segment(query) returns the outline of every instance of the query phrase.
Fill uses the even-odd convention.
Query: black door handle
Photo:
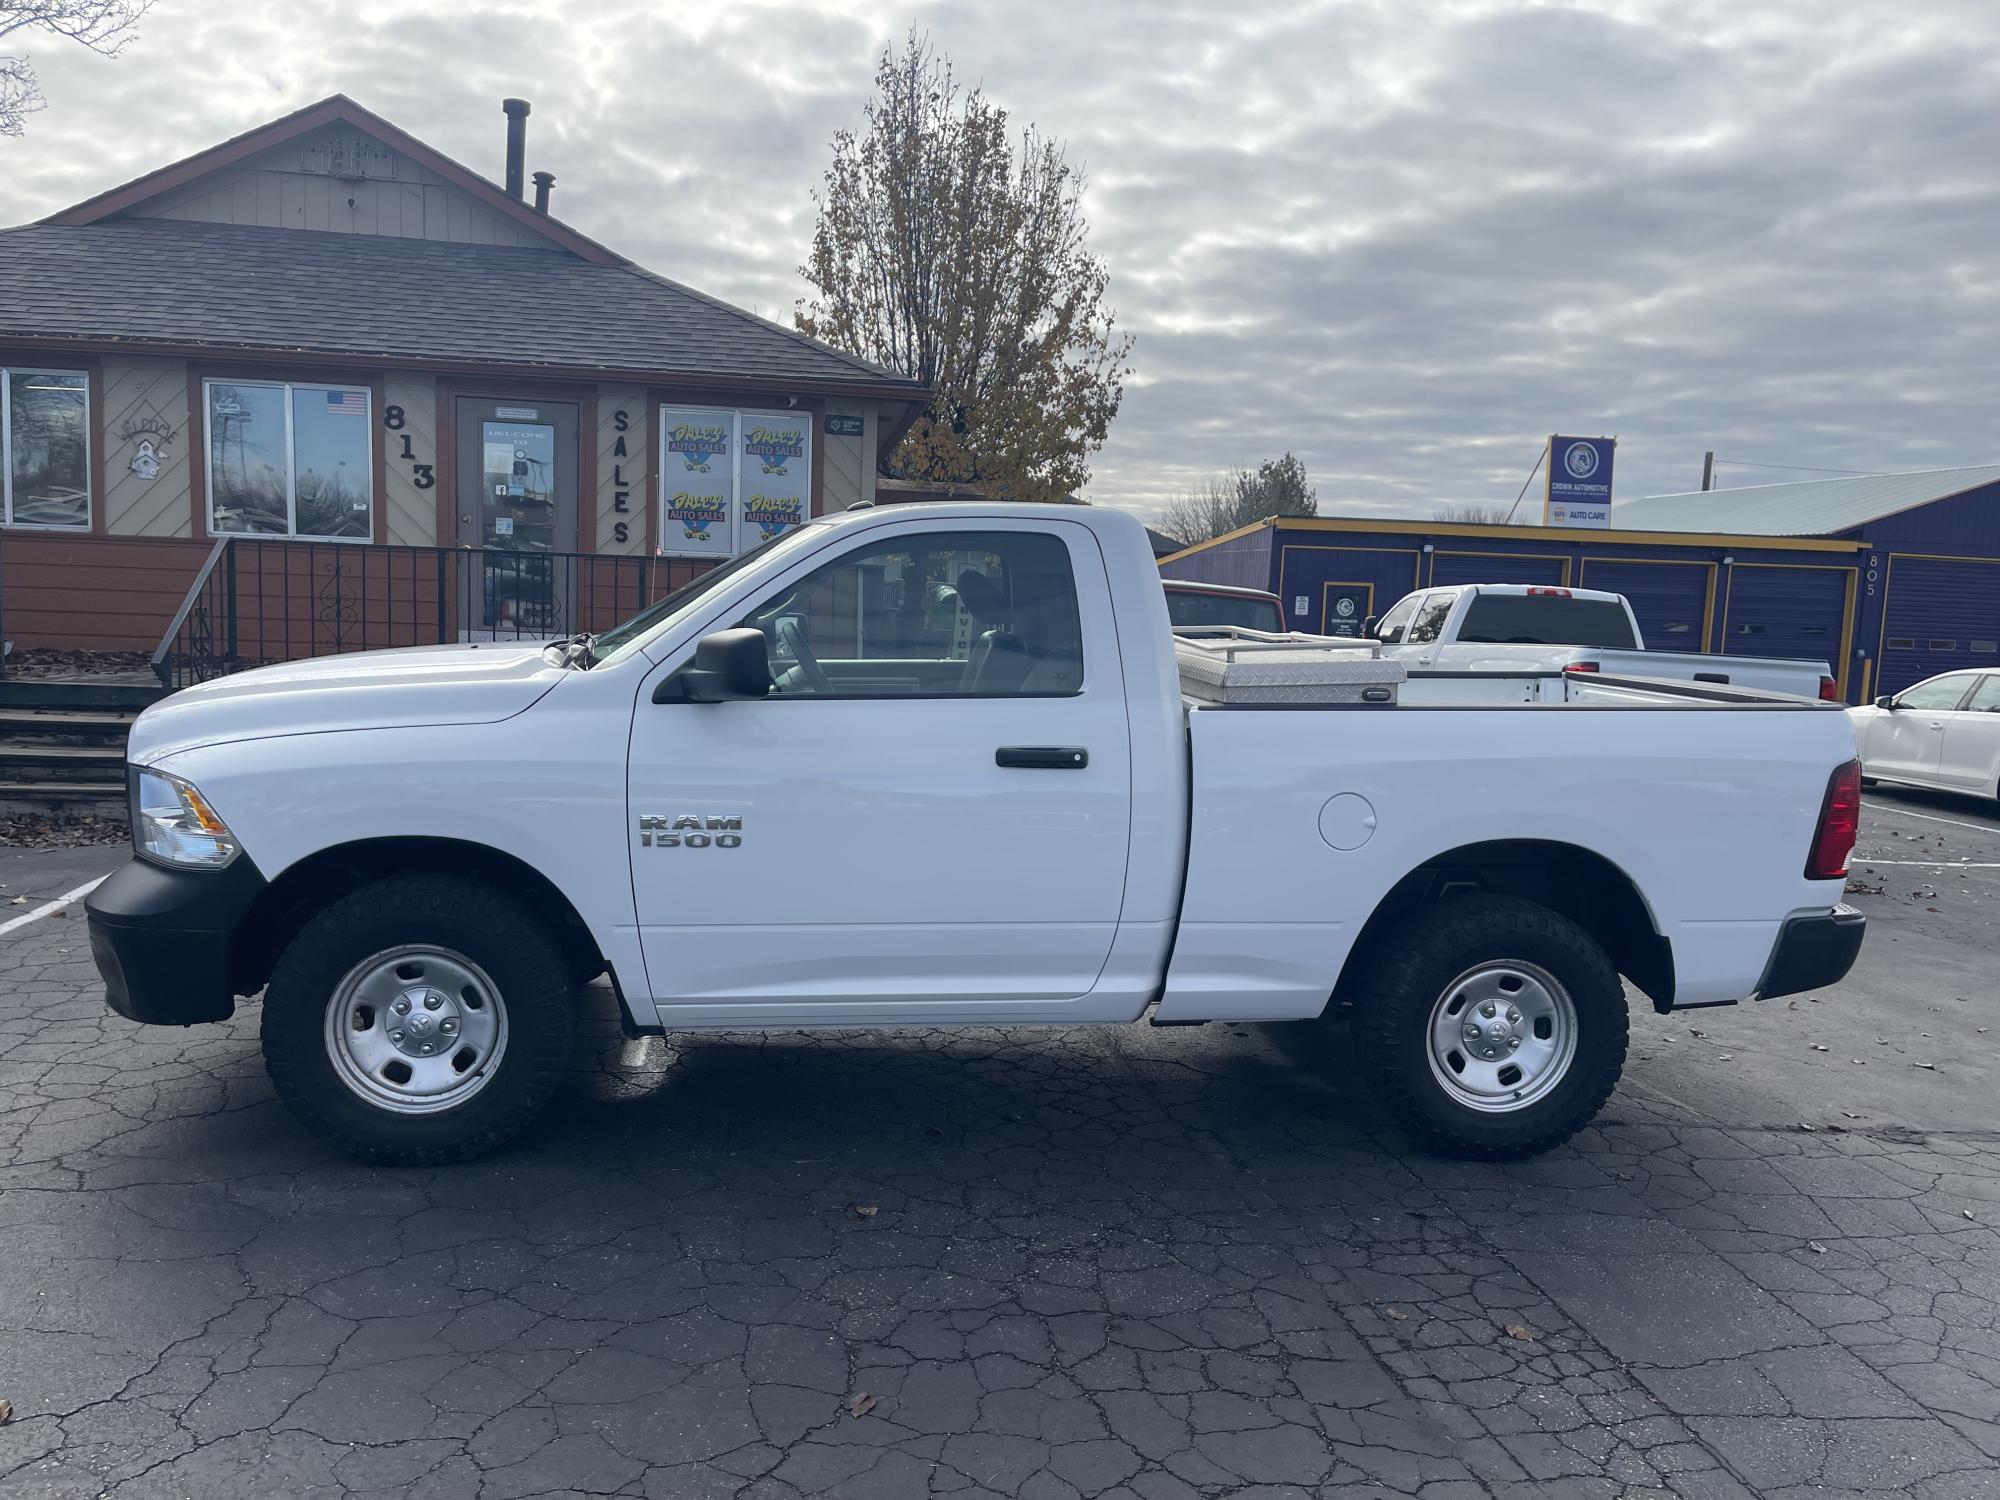
[[[1001,747],[995,751],[995,762],[998,767],[1061,770],[1086,768],[1089,758],[1087,749],[1081,747],[1034,746],[1030,747]]]

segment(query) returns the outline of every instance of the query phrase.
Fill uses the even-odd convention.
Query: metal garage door
[[[1435,586],[1488,583],[1564,585],[1567,581],[1568,559],[1555,556],[1530,556],[1475,552],[1448,552],[1440,548],[1434,555],[1430,583]]]
[[[1722,648],[1728,654],[1820,660],[1830,665],[1837,680],[1845,684],[1841,651],[1848,585],[1853,569],[1805,565],[1767,565],[1738,563],[1729,570]]]
[[[1652,649],[1692,652],[1706,651],[1705,633],[1711,565],[1704,563],[1590,559],[1583,566],[1580,587],[1621,593],[1630,600],[1646,644]]]
[[[1900,556],[1890,555],[1877,693],[1893,693],[1915,682],[1946,671],[2000,664],[2000,562]]]

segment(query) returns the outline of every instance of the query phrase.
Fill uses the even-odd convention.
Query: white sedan
[[[2000,796],[2000,671],[1971,670],[1942,674],[1850,711],[1865,778],[1990,796]]]

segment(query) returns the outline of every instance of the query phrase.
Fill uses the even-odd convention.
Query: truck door
[[[810,1023],[815,1007],[839,1006],[842,1019],[1063,1019],[1094,985],[1111,949],[1123,896],[1133,798],[1125,697],[1103,559],[1089,529],[1073,524],[983,521],[974,529],[936,521],[860,532],[838,554],[807,559],[749,611],[708,628],[751,625],[765,632],[776,686],[768,699],[714,704],[651,703],[651,681],[637,704],[628,774],[634,890],[649,983],[667,1025],[749,1017]]]

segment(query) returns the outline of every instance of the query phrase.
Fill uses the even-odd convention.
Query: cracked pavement
[[[254,1003],[221,1027],[142,1029],[105,1011],[77,913],[0,936],[0,1399],[0,1496],[839,1496],[1182,1497],[1339,1495],[1695,1497],[1889,1494],[1944,1500],[2000,1495],[2000,1117],[1992,917],[2000,875],[1949,864],[2000,860],[2000,822],[1972,803],[1885,791],[1869,794],[1862,849],[1899,865],[1856,863],[1872,930],[1855,975],[1817,998],[1635,1020],[1632,1065],[1598,1126],[1539,1162],[1492,1168],[1423,1158],[1377,1118],[1334,1025],[810,1034],[624,1041],[606,991],[594,991],[569,1083],[527,1141],[479,1164],[431,1172],[364,1169],[319,1147],[273,1101],[256,1048]],[[117,851],[0,854],[1,895],[46,898],[114,865]]]

